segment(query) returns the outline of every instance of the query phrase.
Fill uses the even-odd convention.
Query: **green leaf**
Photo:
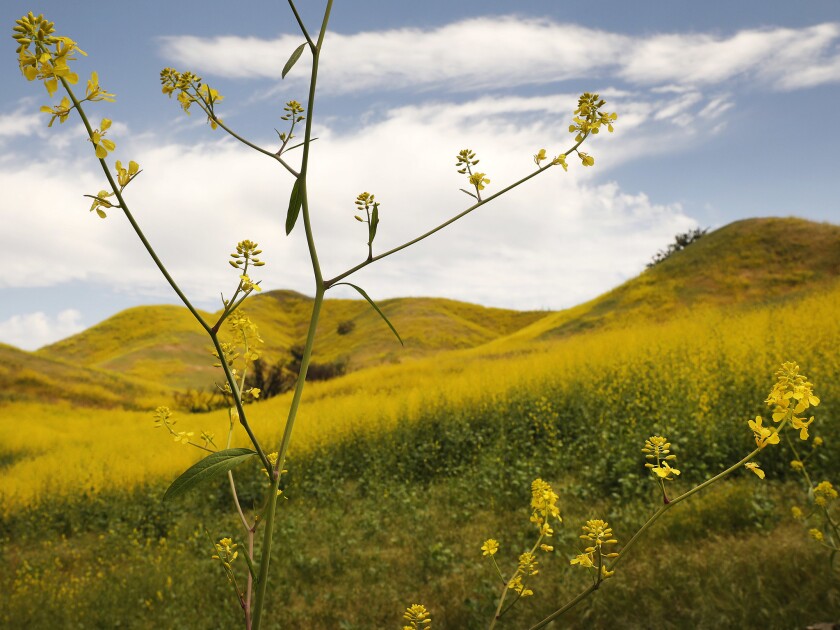
[[[302,206],[302,201],[301,180],[297,179],[294,184],[290,198],[285,227],[287,236],[289,235],[293,229],[299,215],[300,210]]]
[[[379,221],[379,210],[378,212],[379,204],[374,202],[369,228],[369,245],[371,245],[375,237]]]
[[[303,51],[306,46],[306,43],[302,43],[299,47],[295,49],[286,63],[282,71],[282,77],[283,79],[292,68],[301,56]]]
[[[341,282],[331,286],[346,285],[353,288],[363,296],[367,301],[382,318],[403,346],[404,346],[404,343],[396,329],[381,310],[362,288],[353,284],[345,282]]]
[[[195,464],[183,473],[172,483],[164,494],[163,501],[167,501],[186,493],[198,484],[230,470],[257,454],[253,451],[245,448],[235,448],[215,452]]]

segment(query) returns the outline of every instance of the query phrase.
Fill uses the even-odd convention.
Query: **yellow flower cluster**
[[[600,99],[600,95],[586,92],[579,97],[578,106],[574,113],[574,122],[569,127],[569,132],[576,134],[575,140],[580,143],[587,135],[599,133],[600,126],[606,126],[609,132],[614,132],[613,122],[617,121],[617,113],[606,113],[600,111],[607,101]]]
[[[678,469],[671,467],[670,462],[676,460],[676,455],[670,453],[671,444],[663,436],[652,436],[645,441],[645,447],[641,449],[647,459],[652,461],[646,463],[645,467],[649,469],[658,478],[664,480],[673,480],[674,476],[681,475]]]
[[[215,104],[222,101],[224,97],[215,90],[202,83],[202,78],[188,71],[182,73],[168,66],[160,72],[160,79],[162,86],[162,92],[171,98],[172,94],[177,93],[177,100],[185,113],[190,114],[190,108],[193,103],[198,103],[208,116],[208,122],[212,129],[216,129],[221,119],[215,115]]]
[[[829,481],[823,481],[816,486],[813,491],[814,497],[814,503],[820,507],[824,507],[828,505],[828,503],[838,498],[838,492]]]
[[[556,504],[559,497],[553,490],[550,484],[537,477],[532,483],[531,489],[532,493],[531,506],[533,510],[530,521],[536,525],[539,530],[540,536],[551,537],[554,532],[550,525],[550,519],[555,519],[559,522],[562,522],[559,509]]]
[[[223,538],[216,543],[216,552],[213,556],[213,560],[219,560],[224,565],[226,569],[230,570],[231,566],[231,563],[239,557],[239,552],[235,550],[239,545],[233,542],[233,539],[229,538]]]
[[[614,558],[619,556],[617,552],[604,552],[603,546],[617,544],[617,539],[613,538],[613,533],[607,522],[599,519],[593,519],[586,522],[582,529],[583,533],[579,538],[590,543],[583,552],[570,560],[570,564],[576,564],[583,568],[600,569],[600,579],[605,579],[614,575],[615,571],[608,571],[604,563],[604,558]]]
[[[414,604],[407,608],[402,617],[407,620],[411,625],[404,625],[402,630],[427,630],[431,628],[431,621],[430,614],[424,606],[420,604]]]
[[[820,401],[818,397],[813,394],[813,384],[807,381],[806,377],[799,373],[799,366],[792,362],[785,362],[776,373],[777,381],[765,402],[773,408],[772,419],[778,423],[789,421],[794,429],[799,430],[800,439],[808,440],[808,428],[814,419],[813,415],[807,420],[799,416],[810,407],[819,405]]]
[[[87,56],[72,39],[55,35],[54,23],[47,20],[41,15],[36,16],[31,12],[17,20],[13,30],[13,37],[18,43],[17,49],[19,68],[28,81],[38,79],[42,80],[50,96],[54,96],[61,78],[72,85],[78,83],[78,75],[70,70],[68,62],[75,60],[75,52]]]

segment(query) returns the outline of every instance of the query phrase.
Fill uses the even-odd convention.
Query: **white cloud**
[[[319,84],[327,94],[406,89],[417,91],[441,90],[459,92],[552,83],[569,79],[617,78],[635,85],[708,86],[730,81],[754,80],[774,89],[790,90],[840,81],[840,23],[828,23],[802,28],[771,28],[742,30],[730,35],[687,33],[631,36],[542,19],[512,17],[479,17],[425,30],[409,28],[351,34],[330,33],[322,55]],[[278,80],[287,56],[299,45],[299,35],[282,35],[274,40],[232,36],[217,37],[169,36],[161,38],[163,57],[177,59],[176,63],[201,73],[236,78],[265,78]],[[305,68],[296,68],[285,82],[303,81],[308,74]],[[307,54],[299,63],[304,67]]]
[[[84,329],[81,320],[81,313],[74,309],[65,309],[53,317],[41,312],[37,312],[19,315],[15,315],[10,318],[0,322],[0,341],[6,342],[26,350],[33,350],[76,333]]]
[[[44,115],[36,113],[32,113],[32,106],[26,107],[22,106],[12,112],[4,114],[0,114],[0,143],[16,136],[28,136],[35,135],[44,136],[43,129],[46,125]]]
[[[596,168],[584,169],[572,155],[568,174],[557,166],[414,247],[370,267],[354,277],[377,299],[408,295],[437,295],[519,309],[569,306],[592,297],[640,271],[651,254],[671,240],[673,234],[697,225],[678,205],[655,203],[643,194],[628,194],[613,183],[598,183],[593,179],[612,165],[656,151],[680,149],[688,130],[678,124],[648,123],[651,113],[674,101],[680,114],[701,109],[706,101],[668,93],[654,101],[632,100],[632,95],[617,96],[620,134],[596,136],[589,151],[596,156]],[[320,140],[313,145],[309,184],[315,233],[325,276],[330,277],[361,261],[366,253],[366,228],[353,220],[355,195],[366,189],[383,202],[376,251],[385,251],[415,237],[469,206],[471,199],[457,190],[467,183],[454,167],[457,151],[468,146],[476,151],[491,182],[488,195],[534,170],[531,155],[544,146],[553,155],[569,147],[568,113],[576,101],[571,93],[528,98],[482,98],[456,105],[443,101],[394,109],[382,118],[345,132],[325,127],[315,130]],[[301,225],[286,239],[283,226],[292,180],[276,163],[228,139],[193,145],[168,144],[150,135],[136,142],[124,141],[119,149],[139,162],[144,171],[126,190],[126,198],[144,232],[183,289],[198,302],[209,303],[222,291],[229,296],[237,278],[225,261],[237,241],[247,238],[260,242],[267,265],[254,274],[267,288],[290,288],[311,294],[313,286]],[[6,227],[2,238],[6,263],[0,269],[0,287],[51,286],[72,280],[93,281],[129,291],[160,296],[170,291],[119,210],[112,209],[105,221],[88,212],[89,201],[80,195],[101,189],[103,181],[89,160],[77,162],[63,155],[62,160],[28,164],[0,173],[0,219]],[[658,143],[647,140],[655,125]]]

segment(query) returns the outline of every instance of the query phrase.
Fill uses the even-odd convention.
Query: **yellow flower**
[[[546,150],[544,149],[540,149],[538,153],[533,156],[535,164],[539,167],[541,162],[547,159]]]
[[[680,475],[680,471],[677,469],[671,467],[667,461],[663,461],[659,467],[654,467],[650,470],[660,478],[670,480],[672,474],[677,476]]]
[[[823,481],[816,486],[813,491],[815,504],[824,507],[829,502],[838,498],[838,493],[830,482],[826,481]]]
[[[484,173],[476,173],[472,174],[469,178],[470,183],[476,187],[479,191],[485,189],[485,184],[489,184],[490,180],[486,177]]]
[[[583,166],[594,166],[594,157],[582,152],[578,151],[578,154],[582,161]]]
[[[139,166],[136,162],[130,160],[128,169],[123,168],[121,161],[117,161],[115,166],[117,171],[118,181],[122,190],[140,171]]]
[[[103,90],[99,87],[98,72],[92,72],[91,77],[87,84],[86,91],[86,100],[91,101],[99,101],[114,102],[116,96]]]
[[[765,475],[764,471],[760,469],[759,464],[755,462],[749,462],[745,464],[745,467],[755,473],[760,479],[764,479]]]
[[[809,531],[809,535],[815,540],[819,542],[823,542],[824,536],[823,534],[820,530],[811,528]]]
[[[493,556],[498,551],[499,547],[498,541],[494,539],[487,539],[481,548],[484,556]]]
[[[804,470],[804,464],[799,460],[794,460],[790,462],[790,465],[793,470],[798,472]]]
[[[181,431],[173,434],[173,438],[176,443],[180,443],[186,445],[190,443],[190,439],[194,434],[194,432],[189,432]]]
[[[48,127],[52,126],[56,118],[58,118],[61,125],[64,123],[75,106],[73,106],[68,98],[64,96],[59,105],[54,107],[42,106],[39,110],[44,113],[48,113],[52,115],[50,122],[48,123]]]
[[[777,431],[771,428],[762,426],[762,420],[761,416],[756,416],[755,421],[748,421],[748,424],[753,431],[756,443],[760,448],[764,448],[767,444],[778,444],[780,439]]]
[[[794,519],[799,520],[803,518],[803,514],[802,510],[798,507],[797,506],[793,506],[792,508],[791,506],[791,514]]]
[[[430,614],[424,606],[420,604],[414,604],[406,609],[402,617],[412,625],[403,627],[408,630],[417,630],[421,628],[426,629],[431,628],[431,621]]]
[[[813,447],[819,447],[823,445],[824,441],[822,437],[816,436],[818,437],[815,437],[812,443]]]
[[[105,132],[110,128],[112,121],[106,118],[101,120],[100,128],[94,131],[90,139],[90,141],[94,144],[97,158],[104,159],[107,157],[109,151],[113,151],[115,148],[115,143],[109,139],[104,137]]]
[[[561,154],[556,156],[552,162],[552,164],[556,165],[560,165],[563,167],[564,171],[568,171],[568,166],[566,162],[566,154]]]
[[[594,568],[594,564],[592,554],[579,554],[570,560],[570,564],[573,565],[577,564],[584,568]]]
[[[102,208],[108,208],[117,207],[107,199],[115,194],[109,191],[101,190],[95,196],[85,195],[94,199],[89,211],[94,211],[94,209],[100,218],[104,219],[107,215]]]

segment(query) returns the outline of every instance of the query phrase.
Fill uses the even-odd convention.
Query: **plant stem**
[[[265,528],[260,560],[260,572],[257,583],[252,622],[252,630],[259,630],[261,622],[267,587],[277,500],[277,493],[283,468],[285,463],[310,361],[322,305],[326,288],[324,284],[316,249],[311,225],[306,182],[319,59],[321,47],[324,39],[332,7],[332,0],[328,0],[324,14],[317,44],[311,48],[313,57],[308,100],[303,152],[299,180],[301,184],[302,210],[307,243],[316,283],[316,293],[300,368],[291,405],[289,411],[275,466],[272,470],[272,478],[265,515]]]
[[[642,526],[631,538],[622,549],[619,556],[606,566],[608,571],[612,570],[625,557],[626,553],[649,528],[666,512],[674,506],[712,484],[720,480],[745,464],[763,449],[758,447],[744,458],[715,476],[661,506]],[[531,630],[542,628],[566,612],[584,598],[599,588],[600,580],[577,596],[571,601],[532,627]],[[785,422],[779,427],[779,431],[783,430]]]
[[[194,307],[164,266],[131,213],[125,201],[122,196],[120,188],[115,181],[104,159],[99,159],[100,164],[109,183],[126,217],[147,251],[162,274],[175,292],[201,326],[209,333],[211,328]],[[94,131],[80,103],[75,96],[68,82],[62,77],[58,77],[80,116],[91,141]]]
[[[329,288],[338,282],[370,264],[402,250],[432,235],[484,205],[515,188],[536,176],[556,165],[550,163],[547,167],[542,167],[494,194],[479,201],[460,213],[434,228],[419,236],[379,255],[371,257],[361,263],[325,282],[325,287]],[[573,152],[583,143],[587,136],[583,138],[563,155],[567,156]]]

